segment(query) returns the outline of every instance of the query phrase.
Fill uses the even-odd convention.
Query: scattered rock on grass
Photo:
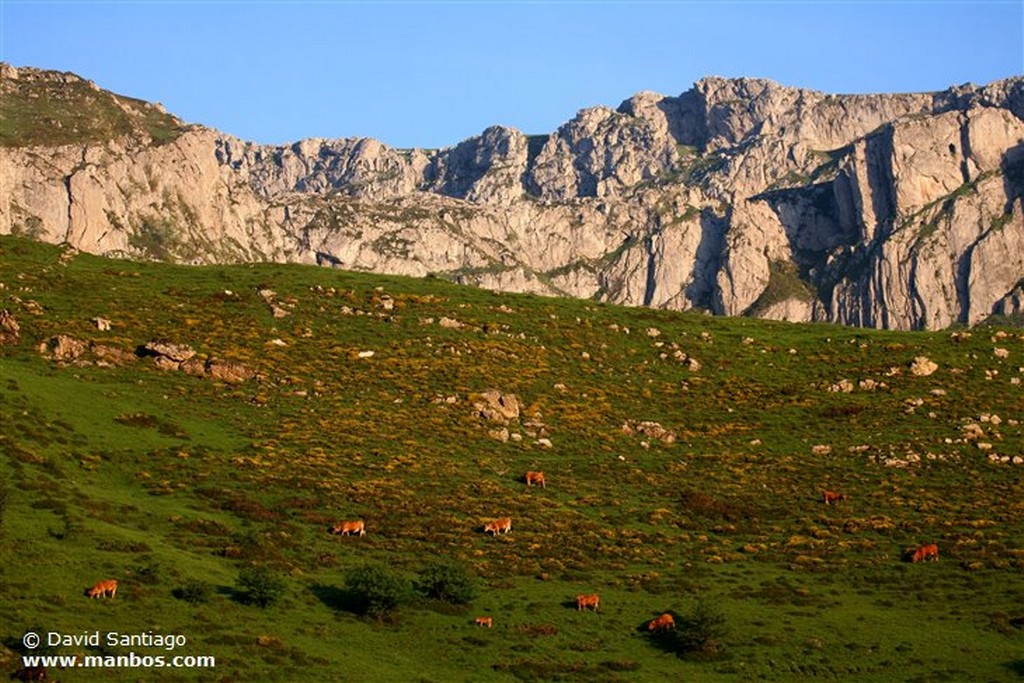
[[[97,365],[102,366],[123,366],[135,361],[139,358],[130,351],[118,347],[94,342],[90,344],[90,349],[97,360]]]
[[[828,391],[832,393],[850,393],[853,391],[854,387],[853,383],[847,379],[840,379],[839,381],[829,386]]]
[[[206,375],[211,379],[224,382],[230,384],[240,384],[254,377],[255,373],[250,368],[239,362],[230,361],[214,358],[209,358],[205,364]]]
[[[675,432],[664,427],[660,423],[652,421],[642,421],[628,420],[622,424],[622,432],[628,435],[633,435],[637,434],[646,436],[660,441],[666,444],[674,443],[678,437]]]
[[[196,352],[189,345],[175,343],[164,340],[152,340],[143,346],[143,350],[149,355],[159,358],[165,358],[169,361],[179,364],[192,358]]]
[[[13,344],[18,342],[20,338],[20,326],[12,313],[7,308],[0,311],[0,344]]]
[[[41,346],[41,351],[46,354],[50,355],[53,359],[61,361],[72,361],[76,360],[84,354],[88,347],[85,341],[64,334],[60,334],[51,338]]]
[[[918,356],[910,363],[910,371],[915,376],[928,376],[932,374],[938,369],[938,365],[925,356]]]
[[[518,420],[520,416],[520,401],[516,395],[504,393],[496,389],[489,389],[473,396],[472,396],[474,408],[480,417],[490,421],[506,424],[512,420]]]

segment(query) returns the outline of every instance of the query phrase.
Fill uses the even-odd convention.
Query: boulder
[[[149,354],[158,358],[163,358],[176,363],[181,363],[190,359],[197,353],[188,345],[169,342],[164,340],[153,340],[144,345],[143,350]]]
[[[206,365],[200,358],[192,358],[179,364],[178,370],[179,369],[186,374],[197,377],[204,377],[206,374]]]
[[[918,376],[929,376],[935,372],[939,366],[928,358],[923,356],[918,356],[910,363],[910,370],[913,375]]]
[[[479,416],[489,421],[505,424],[512,420],[518,420],[520,416],[520,402],[517,396],[513,394],[507,394],[495,389],[489,389],[473,397],[475,399],[473,405]]]
[[[7,308],[0,311],[0,345],[17,343],[20,338],[20,326],[12,313]]]
[[[174,360],[172,358],[165,356],[156,356],[154,359],[154,364],[158,369],[166,371],[176,371],[181,369],[182,362]]]
[[[113,346],[104,344],[90,343],[90,350],[97,359],[97,363],[109,365],[120,366],[133,362],[137,360],[137,356],[130,351]]]
[[[832,393],[851,393],[854,389],[853,383],[849,380],[844,378],[829,386],[828,391]]]
[[[86,342],[68,335],[60,334],[50,339],[45,346],[50,355],[56,360],[67,361],[72,361],[77,359],[84,354],[88,347]]]
[[[622,424],[622,432],[628,435],[643,435],[662,442],[666,444],[670,444],[675,442],[677,438],[677,433],[664,427],[660,423],[653,421],[644,421],[628,420]]]
[[[250,368],[239,362],[226,361],[221,359],[211,358],[206,362],[206,373],[209,378],[231,384],[240,384],[254,377],[255,373]]]

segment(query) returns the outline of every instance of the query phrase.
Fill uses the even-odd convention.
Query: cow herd
[[[365,521],[361,520],[340,521],[328,527],[328,532],[333,535],[346,536],[357,535],[361,537],[366,535]],[[913,563],[939,560],[939,550],[937,544],[928,544],[906,550],[905,559]],[[115,597],[119,581],[111,579],[98,582],[86,591],[86,596],[90,598]],[[512,528],[512,521],[509,516],[488,522],[483,525],[483,532],[495,536],[509,533]],[[659,633],[676,627],[672,614],[665,613],[647,623],[647,630],[652,633]],[[599,594],[580,594],[575,597],[575,603],[578,611],[590,610],[598,611],[600,604]],[[528,487],[538,485],[546,489],[546,481],[544,473],[539,471],[527,471],[522,479]],[[822,501],[824,505],[834,505],[848,500],[847,495],[835,491],[823,490]],[[475,624],[480,627],[493,628],[493,620],[491,616],[480,616],[475,619]]]
[[[646,630],[653,634],[663,633],[665,631],[674,629],[676,625],[673,615],[669,613],[663,613],[646,624]],[[600,599],[598,594],[581,594],[576,596],[575,600],[579,611],[590,609],[597,611],[600,603]],[[493,628],[493,618],[490,616],[481,616],[476,618],[474,623],[480,627]]]

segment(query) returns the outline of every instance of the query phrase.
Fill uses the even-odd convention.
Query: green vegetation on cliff
[[[160,144],[174,140],[184,129],[186,125],[157,106],[144,101],[114,94],[72,74],[23,69],[16,78],[4,77],[0,80],[0,146],[19,147],[42,145],[52,146],[103,141],[134,135],[145,136]]]

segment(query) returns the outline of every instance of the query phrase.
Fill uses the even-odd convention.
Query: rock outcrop
[[[56,360],[61,361],[69,362],[77,360],[87,351],[89,346],[87,342],[65,334],[59,334],[49,339],[41,345],[41,351]]]
[[[61,107],[77,108],[70,125],[2,140],[0,148],[0,233],[18,233],[100,254],[200,263],[273,260],[419,276],[432,274],[488,288],[581,297],[632,305],[901,329],[938,328],[1024,311],[1024,77],[978,86],[962,85],[940,93],[897,95],[830,95],[755,79],[705,78],[677,97],[641,92],[618,106],[587,108],[550,135],[527,135],[500,125],[444,150],[399,150],[370,139],[311,139],[284,146],[257,145],[180,121],[153,106],[109,93],[74,75],[4,66],[0,71],[0,97],[28,102],[45,92],[59,124]]]
[[[489,389],[485,391],[470,397],[473,402],[473,408],[477,415],[485,420],[507,425],[509,422],[520,418],[521,403],[516,395],[501,392],[495,389]]]
[[[0,310],[0,345],[17,343],[20,339],[20,325],[13,314],[7,308]]]

